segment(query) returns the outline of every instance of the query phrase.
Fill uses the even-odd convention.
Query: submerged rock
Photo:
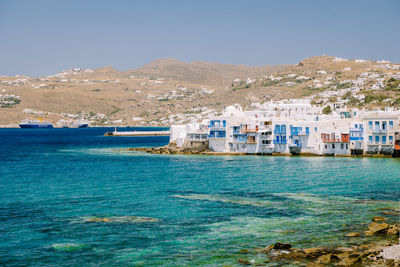
[[[242,249],[238,252],[241,254],[248,254],[251,252],[247,249]]]
[[[111,216],[109,217],[83,217],[81,221],[81,222],[88,223],[133,223],[152,222],[156,222],[160,221],[159,219],[155,218],[148,217],[130,216]]]
[[[73,243],[55,243],[57,244],[53,244],[52,247],[53,249],[61,251],[74,251],[84,249],[88,249],[89,247],[88,245]]]
[[[89,223],[96,222],[110,222],[111,220],[107,218],[106,218],[95,217],[91,218],[87,220],[85,221]]]
[[[243,259],[238,259],[238,263],[240,263],[244,265],[251,265],[251,262],[249,260]]]
[[[347,237],[358,237],[361,235],[359,233],[355,232],[351,232],[345,235]]]

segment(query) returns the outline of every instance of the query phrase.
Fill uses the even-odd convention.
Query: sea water
[[[103,137],[104,133],[113,129],[99,128],[83,129],[0,129],[0,265],[60,266],[207,266],[236,265],[239,258],[269,264],[265,254],[241,254],[241,249],[252,250],[278,242],[288,242],[297,247],[350,245],[367,241],[363,237],[347,238],[345,233],[365,230],[372,217],[398,208],[400,192],[400,161],[395,159],[315,157],[229,156],[175,155],[157,155],[126,151],[122,148],[149,146],[161,146],[168,143],[168,137]],[[397,216],[387,216],[389,221],[396,222]]]

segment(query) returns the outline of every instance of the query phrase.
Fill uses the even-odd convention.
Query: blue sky
[[[0,75],[25,74],[35,76],[53,74],[62,70],[77,67],[92,69],[110,65],[119,70],[133,69],[162,57],[173,57],[186,62],[200,60],[233,64],[259,65],[272,64],[292,64],[308,57],[325,54],[347,58],[384,59],[400,63],[400,1],[396,0],[371,1],[367,0],[341,1],[327,1],[323,0],[307,1],[243,1],[193,1],[166,1],[75,1],[37,0],[33,1],[21,0],[0,0]]]

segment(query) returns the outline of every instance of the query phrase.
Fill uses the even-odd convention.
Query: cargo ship
[[[20,128],[53,128],[53,124],[52,123],[47,121],[44,121],[41,119],[37,120],[24,120],[19,124]]]
[[[61,128],[85,128],[89,127],[89,123],[88,121],[79,119],[80,120],[78,120],[71,122],[63,121],[59,121],[59,123],[57,124],[61,125]]]

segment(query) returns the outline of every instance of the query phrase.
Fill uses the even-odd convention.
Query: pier
[[[168,136],[170,135],[170,131],[125,131],[119,132],[115,130],[116,131],[111,132],[107,132],[103,135],[106,136]]]

